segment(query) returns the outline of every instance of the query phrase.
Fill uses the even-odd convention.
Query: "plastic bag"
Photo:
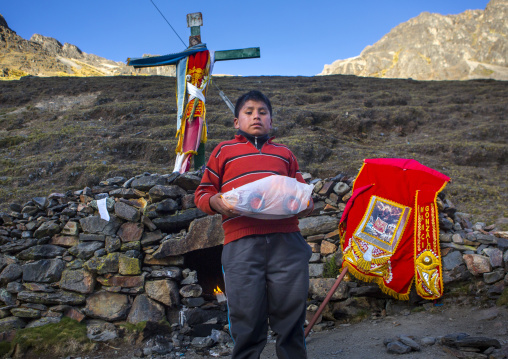
[[[273,175],[247,184],[222,194],[222,199],[225,205],[236,210],[245,216],[262,219],[276,219],[289,218],[306,209],[310,203],[313,187],[314,186],[299,182],[294,178],[278,175]]]

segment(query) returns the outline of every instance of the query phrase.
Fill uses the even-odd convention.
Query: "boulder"
[[[161,280],[147,281],[145,284],[145,289],[146,293],[149,297],[170,307],[172,306],[176,306],[180,304],[180,299],[178,287],[177,283],[171,280],[165,279]]]
[[[478,276],[484,273],[492,272],[492,267],[489,258],[481,255],[473,254],[463,254],[463,258],[470,273],[475,276]]]
[[[78,244],[79,243],[78,238],[79,237],[60,235],[56,235],[51,238],[50,243],[48,244],[67,248],[72,247]]]
[[[65,263],[60,259],[43,259],[41,260],[26,264],[22,266],[23,274],[23,281],[28,282],[51,283],[59,281],[61,277],[63,271],[65,267]]]
[[[130,308],[131,307],[128,296],[123,294],[106,292],[98,292],[89,296],[86,300],[86,306],[84,310],[87,315],[93,318],[106,320],[107,321],[116,321],[125,319]]]
[[[141,274],[141,263],[139,259],[137,258],[131,258],[124,255],[119,257],[118,267],[118,271],[120,275],[135,276]]]
[[[133,188],[142,191],[148,191],[153,187],[157,185],[163,185],[167,184],[167,179],[161,176],[157,175],[149,175],[147,176],[141,176],[137,178],[134,179],[130,185]]]
[[[153,254],[153,258],[162,258],[170,256],[174,256],[184,254],[194,250],[208,248],[222,245],[224,241],[224,233],[222,227],[222,220],[221,215],[214,215],[196,219],[190,225],[188,233],[184,239],[169,239],[163,242]]]
[[[165,310],[164,306],[149,298],[144,294],[136,296],[129,314],[127,320],[129,323],[136,324],[142,322],[158,322],[166,318],[165,315]]]
[[[100,275],[108,273],[117,273],[119,269],[119,263],[120,253],[114,252],[101,257],[92,257],[91,259],[84,263],[83,267],[91,272],[96,273]]]

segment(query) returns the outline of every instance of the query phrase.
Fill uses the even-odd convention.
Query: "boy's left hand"
[[[309,204],[306,209],[302,211],[297,214],[298,218],[302,218],[308,216],[314,209],[314,203],[312,199],[312,197],[309,202]]]

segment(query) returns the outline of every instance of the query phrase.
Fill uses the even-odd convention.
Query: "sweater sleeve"
[[[204,173],[200,184],[195,192],[195,203],[198,208],[204,212],[211,215],[218,214],[210,206],[210,198],[215,194],[219,193],[220,183],[219,165],[219,161],[216,155],[218,151],[218,147],[214,149],[214,150],[210,156]]]

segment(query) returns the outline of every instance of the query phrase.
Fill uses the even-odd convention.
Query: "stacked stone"
[[[211,217],[212,221],[194,206],[193,193],[201,179],[191,174],[151,175],[147,173],[127,180],[119,176],[102,182],[97,186],[79,191],[34,198],[23,206],[12,203],[9,213],[0,213],[0,230],[0,301],[5,304],[0,310],[0,333],[9,333],[18,328],[39,326],[60,321],[64,315],[80,321],[87,319],[88,335],[92,340],[102,341],[116,338],[118,334],[117,324],[126,321],[130,323],[169,321],[177,330],[172,339],[175,347],[189,344],[194,336],[224,328],[226,321],[225,306],[208,303],[207,310],[198,307],[205,305],[196,272],[184,267],[184,254],[190,250],[181,244],[186,237],[196,248],[221,245],[223,240],[219,216]],[[200,219],[218,234],[207,239],[207,244],[202,244],[195,238],[200,236],[203,225],[193,220]],[[105,198],[109,220],[101,218],[97,201]],[[190,330],[190,325],[201,326],[198,330]],[[169,248],[171,243],[178,243],[181,247]],[[185,315],[181,314],[182,305],[186,308]],[[214,325],[201,325],[208,321]],[[191,233],[186,233],[190,225]]]
[[[183,258],[186,253],[222,245],[224,237],[220,215],[208,216],[194,206],[194,192],[200,181],[199,173],[159,175],[146,173],[127,180],[121,177],[109,178],[93,188],[35,198],[23,205],[11,204],[9,213],[0,213],[0,300],[0,337],[5,338],[17,328],[38,326],[59,321],[64,316],[87,322],[89,338],[100,342],[118,337],[118,324],[126,321],[131,323],[168,321],[171,325],[165,345],[155,341],[151,349],[158,354],[190,346],[202,351],[218,342],[223,344],[212,349],[221,355],[228,352],[229,338],[224,330],[227,322],[225,305],[204,296],[198,281],[199,274],[187,268]],[[438,200],[445,289],[444,300],[448,300],[446,291],[450,284],[467,280],[472,301],[481,296],[492,302],[500,298],[508,282],[508,235],[482,223],[471,224],[469,215],[458,212],[449,200],[441,195]],[[331,268],[340,268],[342,263],[338,225],[343,211],[352,193],[353,179],[341,174],[329,179],[312,179],[308,173],[303,175],[314,187],[313,196],[315,208],[311,215],[300,220],[300,229],[313,251],[310,263],[309,318],[334,284],[336,277],[328,278]],[[324,321],[313,328],[319,330],[365,312],[379,316],[407,309],[407,305],[389,298],[375,285],[353,280],[342,282],[323,313]],[[105,199],[109,220],[101,218],[98,201]]]

